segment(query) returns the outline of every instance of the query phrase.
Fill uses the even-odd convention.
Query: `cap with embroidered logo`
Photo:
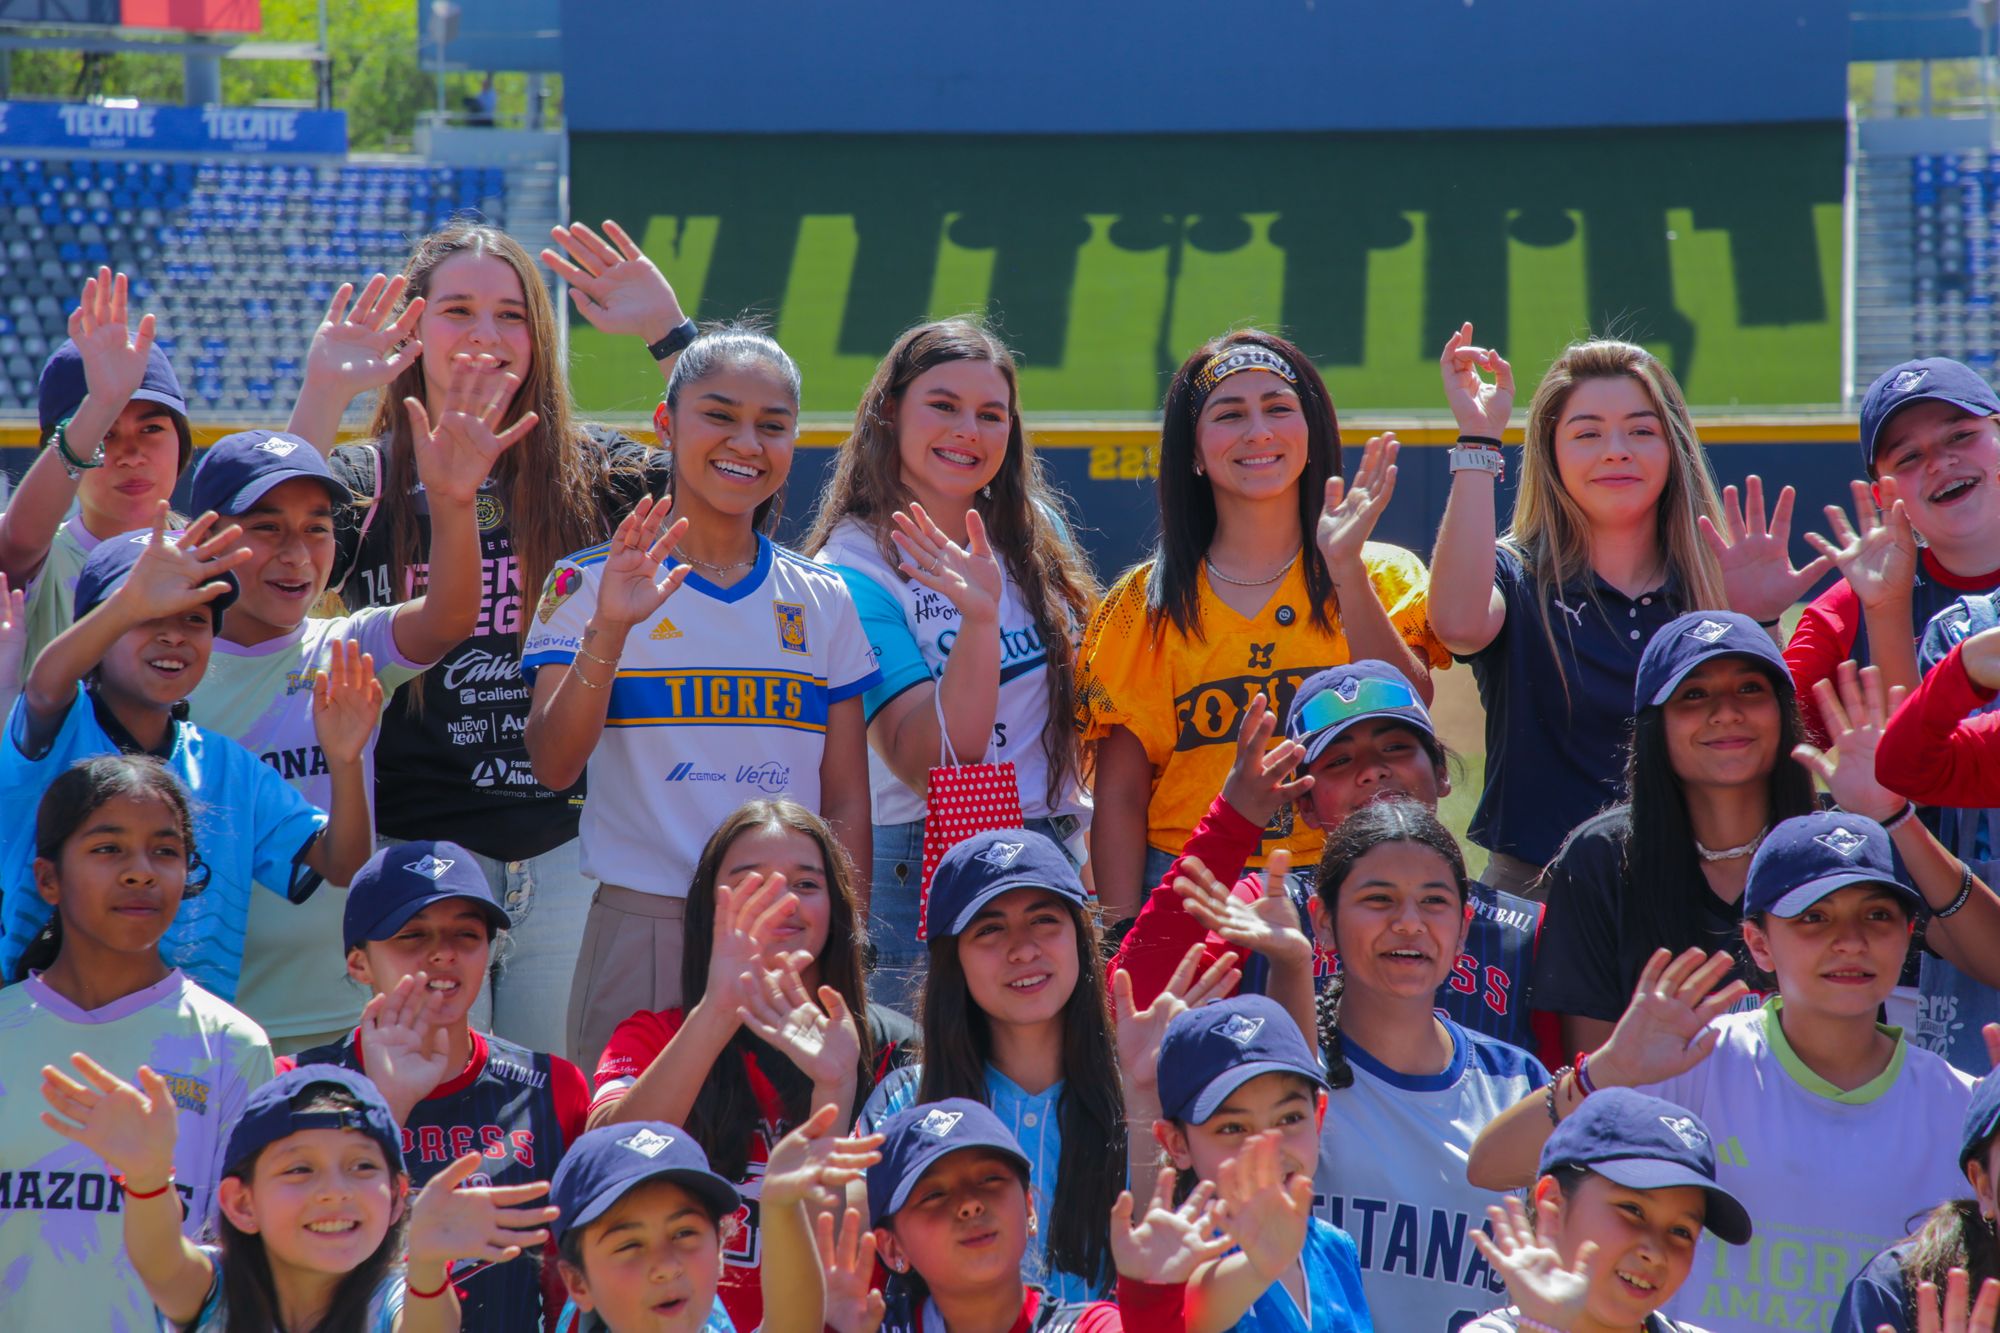
[[[1179,1013],[1169,1023],[1158,1055],[1158,1090],[1164,1118],[1190,1124],[1205,1123],[1242,1084],[1267,1073],[1293,1073],[1324,1089],[1328,1086],[1318,1059],[1285,1008],[1265,995],[1240,995]]]
[[[1866,472],[1873,477],[1881,432],[1895,414],[1916,401],[1942,401],[1976,417],[2000,416],[2000,397],[1979,373],[1963,363],[1939,356],[1903,362],[1880,375],[1865,392],[1860,411],[1860,445]]]
[[[1645,645],[1636,677],[1634,709],[1663,705],[1695,669],[1711,659],[1732,655],[1751,658],[1768,668],[1777,687],[1788,697],[1794,689],[1790,671],[1778,646],[1769,633],[1748,616],[1730,611],[1711,610],[1686,613],[1663,625]]]
[[[987,1105],[969,1099],[953,1098],[908,1107],[887,1118],[877,1128],[885,1137],[879,1161],[868,1169],[866,1182],[871,1224],[881,1226],[903,1207],[921,1177],[941,1158],[967,1148],[986,1148],[1013,1159],[1024,1178],[1033,1170],[1018,1141]]]
[[[511,919],[496,899],[472,853],[451,841],[420,841],[384,846],[368,859],[351,880],[343,917],[344,948],[349,951],[369,942],[390,939],[413,917],[436,902],[464,898],[483,913],[494,931],[510,929]]]
[[[78,575],[73,591],[73,616],[79,619],[112,596],[125,582],[152,540],[151,530],[137,530],[105,539],[91,551]],[[207,602],[213,627],[219,634],[223,621],[224,611],[238,599],[240,584],[234,571],[229,569],[216,575],[215,579],[227,585],[224,591]],[[183,533],[170,531],[165,535],[168,541],[178,541]]]
[[[659,1121],[636,1121],[607,1125],[583,1133],[565,1152],[552,1180],[549,1201],[561,1211],[550,1227],[552,1244],[559,1245],[568,1232],[586,1227],[603,1216],[636,1186],[657,1179],[670,1180],[710,1206],[716,1219],[732,1216],[742,1203],[737,1187],[711,1169],[704,1150],[681,1126]]]
[[[1880,824],[1863,816],[1832,809],[1784,820],[1770,830],[1750,862],[1743,898],[1745,916],[1769,915],[1784,918],[1795,917],[1837,889],[1859,884],[1878,884],[1902,896],[1914,911],[1923,908],[1923,899],[1903,878],[1895,863],[1890,837]]]
[[[323,487],[336,506],[344,507],[354,499],[350,490],[336,478],[315,446],[295,435],[268,430],[251,430],[229,435],[207,448],[195,469],[191,484],[191,506],[195,513],[211,511],[227,516],[246,513],[271,490],[288,481],[305,478]]]
[[[1372,719],[1394,719],[1434,738],[1434,725],[1422,700],[1407,678],[1390,664],[1366,658],[1319,672],[1300,683],[1284,721],[1286,737],[1305,743],[1304,765],[1313,762],[1333,741],[1357,723]]]
[[[1552,1131],[1542,1150],[1538,1174],[1547,1176],[1565,1167],[1581,1167],[1629,1189],[1646,1190],[1686,1186],[1704,1190],[1708,1200],[1705,1227],[1728,1244],[1746,1245],[1752,1233],[1751,1218],[1740,1200],[1717,1183],[1716,1152],[1707,1128],[1700,1119],[1676,1104],[1627,1088],[1600,1089],[1587,1097]]]
[[[404,1172],[400,1130],[384,1097],[366,1074],[329,1064],[310,1064],[296,1067],[251,1091],[229,1132],[224,1157],[225,1168],[233,1172],[248,1165],[262,1150],[295,1133],[319,1129],[353,1130],[365,1134],[381,1147],[391,1170]],[[320,1085],[329,1085],[357,1103],[352,1109],[305,1110],[296,1108],[294,1103],[311,1101],[306,1095]]]
[[[74,416],[89,393],[88,377],[79,347],[68,338],[49,355],[38,380],[38,414],[41,434],[45,439],[59,421]],[[128,402],[151,403],[165,409],[173,423],[178,437],[177,473],[185,470],[192,454],[192,440],[185,395],[165,349],[157,341],[150,347],[140,386],[130,394]],[[97,442],[72,440],[72,451],[87,455]]]
[[[1046,889],[1085,907],[1089,898],[1076,869],[1057,844],[1043,834],[1020,829],[1005,829],[978,833],[954,845],[942,856],[931,881],[927,911],[928,933],[931,939],[947,938],[965,931],[977,911],[1002,893],[1028,887]]]

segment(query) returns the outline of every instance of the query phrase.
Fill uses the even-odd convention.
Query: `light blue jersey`
[[[194,809],[196,853],[211,875],[206,889],[184,900],[160,947],[163,958],[217,997],[232,1001],[237,990],[252,882],[300,902],[320,883],[301,861],[328,818],[242,745],[188,722],[175,722],[172,751],[161,762],[186,788]],[[26,754],[27,718],[25,699],[15,700],[0,748],[0,973],[12,975],[24,950],[46,924],[52,909],[33,888],[35,814],[43,794],[56,777],[81,760],[119,752],[86,692],[79,690],[47,751],[36,758]]]
[[[1252,1306],[1249,1312],[1234,1327],[1234,1333],[1373,1333],[1374,1328],[1354,1242],[1345,1232],[1313,1217],[1301,1256],[1310,1310],[1303,1312],[1282,1283],[1274,1283]],[[1405,1333],[1404,1325],[1388,1324],[1397,1333]]]

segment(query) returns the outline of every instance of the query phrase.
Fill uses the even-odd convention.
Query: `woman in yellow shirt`
[[[1411,551],[1366,540],[1394,490],[1398,444],[1392,434],[1370,440],[1351,485],[1341,475],[1338,425],[1327,388],[1308,357],[1292,343],[1269,333],[1246,329],[1212,340],[1187,358],[1170,385],[1164,404],[1158,487],[1161,535],[1151,559],[1127,572],[1105,598],[1087,631],[1078,666],[1078,727],[1092,751],[1096,810],[1090,839],[1095,885],[1110,921],[1130,916],[1165,871],[1228,776],[1241,712],[1260,691],[1282,717],[1298,684],[1319,669],[1357,659],[1381,659],[1399,668],[1426,702],[1431,696],[1429,671],[1450,661],[1428,626],[1426,568]],[[1281,847],[1305,865],[1318,859],[1322,834],[1299,824],[1288,804],[1268,825],[1254,865]]]

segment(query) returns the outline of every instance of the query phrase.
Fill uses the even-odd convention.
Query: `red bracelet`
[[[1574,1066],[1575,1080],[1586,1098],[1598,1089],[1586,1070],[1590,1053],[1581,1051],[1577,1056]]]
[[[147,1193],[133,1192],[127,1185],[125,1175],[115,1174],[111,1177],[129,1199],[144,1200],[159,1197],[172,1189],[176,1178],[174,1172],[170,1170],[165,1184],[158,1189]]]
[[[448,1291],[453,1289],[454,1285],[448,1274],[445,1282],[436,1290],[428,1292],[420,1291],[406,1282],[406,1295],[411,1298],[426,1300],[438,1298]]]

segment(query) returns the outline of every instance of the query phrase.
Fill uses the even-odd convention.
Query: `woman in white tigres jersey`
[[[925,953],[917,933],[928,772],[941,762],[943,729],[960,761],[1013,762],[1025,825],[1079,851],[1075,838],[1089,814],[1072,726],[1074,640],[1095,601],[1097,584],[1061,519],[1061,496],[1046,482],[1022,426],[1015,359],[997,337],[978,324],[955,318],[905,332],[880,365],[864,396],[803,549],[839,570],[853,594],[884,680],[866,695],[871,753],[874,874],[868,902],[875,955],[870,990],[877,1002],[908,1009],[914,1000]]]

